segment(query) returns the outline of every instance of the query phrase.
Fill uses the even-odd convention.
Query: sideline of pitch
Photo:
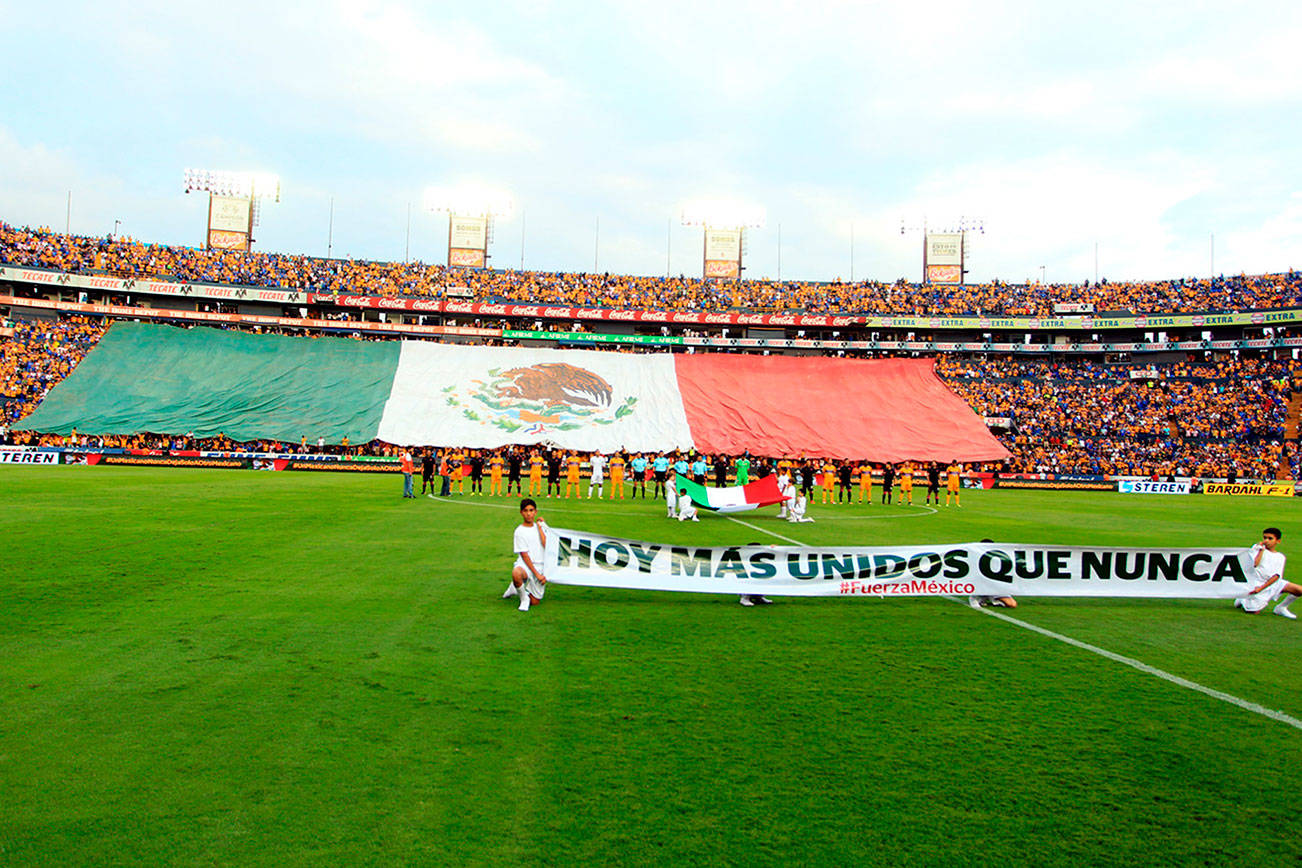
[[[1302,721],[1284,712],[1272,709],[1181,677],[1136,660],[987,608],[978,610],[983,614],[1089,652],[1185,688],[1263,716],[1302,731]],[[796,545],[806,545],[804,543],[758,526],[727,516],[731,520],[750,528]],[[945,595],[944,599],[966,606],[967,602],[956,597]]]

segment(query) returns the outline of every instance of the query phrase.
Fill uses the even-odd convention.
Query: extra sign
[[[1145,494],[1164,494],[1187,495],[1191,493],[1191,483],[1187,481],[1183,482],[1166,482],[1147,480],[1123,480],[1118,482],[1118,491],[1122,493]]]
[[[0,464],[14,464],[43,466],[58,465],[60,456],[58,452],[24,450],[20,449],[0,449]]]

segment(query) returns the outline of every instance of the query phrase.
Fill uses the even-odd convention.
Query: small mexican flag
[[[731,513],[753,510],[760,507],[778,504],[788,499],[778,489],[776,475],[770,475],[744,485],[721,488],[708,488],[698,484],[688,478],[680,476],[675,478],[675,487],[681,495],[684,491],[698,507],[722,513]]]

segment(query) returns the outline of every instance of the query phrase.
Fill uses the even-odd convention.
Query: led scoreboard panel
[[[742,230],[738,228],[730,229],[718,229],[706,226],[704,233],[704,277],[733,278],[740,277],[741,264]]]
[[[487,234],[488,218],[479,216],[469,217],[451,214],[449,220],[448,265],[478,268],[486,267]]]
[[[249,236],[251,217],[252,199],[248,197],[226,196],[211,194],[208,226],[207,245],[209,249],[238,250],[249,251]]]
[[[927,283],[959,285],[963,283],[963,233],[928,233],[925,238],[924,259],[925,278]]]

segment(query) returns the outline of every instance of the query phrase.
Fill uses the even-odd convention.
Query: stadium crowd
[[[1223,361],[1111,366],[1088,360],[1048,362],[1005,359],[979,361],[938,359],[937,369],[950,385],[979,415],[1009,420],[1009,429],[998,436],[1014,456],[1009,468],[1024,473],[1209,476],[1226,477],[1232,473],[1257,478],[1276,477],[1281,459],[1294,457],[1285,453],[1285,424],[1298,363],[1256,358],[1228,358]]]
[[[69,272],[169,278],[182,281],[302,289],[325,293],[444,298],[450,287],[469,292],[474,300],[669,310],[783,310],[818,314],[1052,316],[1057,304],[1087,305],[1097,312],[1177,313],[1279,308],[1302,303],[1302,273],[1147,281],[1062,284],[996,282],[961,286],[920,285],[901,280],[889,284],[878,281],[831,282],[752,280],[736,281],[561,272],[468,270],[416,262],[379,262],[331,259],[289,254],[211,250],[143,242],[123,237],[84,237],[0,224],[0,263],[56,269]]]
[[[48,392],[73,370],[108,327],[95,318],[69,317],[56,321],[15,321],[12,325],[12,335],[0,339],[0,411],[0,424],[7,426],[32,412]]]
[[[1281,465],[1302,471],[1302,458],[1290,450],[1284,432],[1291,393],[1302,388],[1302,363],[1243,355],[1214,361],[1191,359],[1164,363],[1108,364],[1087,358],[1048,361],[1011,358],[970,359],[939,356],[936,371],[979,415],[995,422],[996,434],[1014,456],[1000,469],[1023,473],[1140,475],[1275,478]],[[62,319],[11,323],[12,335],[0,337],[0,424],[7,429],[10,441],[22,445],[81,445],[141,449],[285,451],[331,451],[359,455],[394,456],[397,446],[381,442],[358,444],[317,444],[308,431],[297,444],[268,441],[238,444],[224,437],[200,439],[175,432],[59,436],[24,430],[20,420],[33,411],[49,390],[71,372],[108,327],[87,317],[69,316]]]

